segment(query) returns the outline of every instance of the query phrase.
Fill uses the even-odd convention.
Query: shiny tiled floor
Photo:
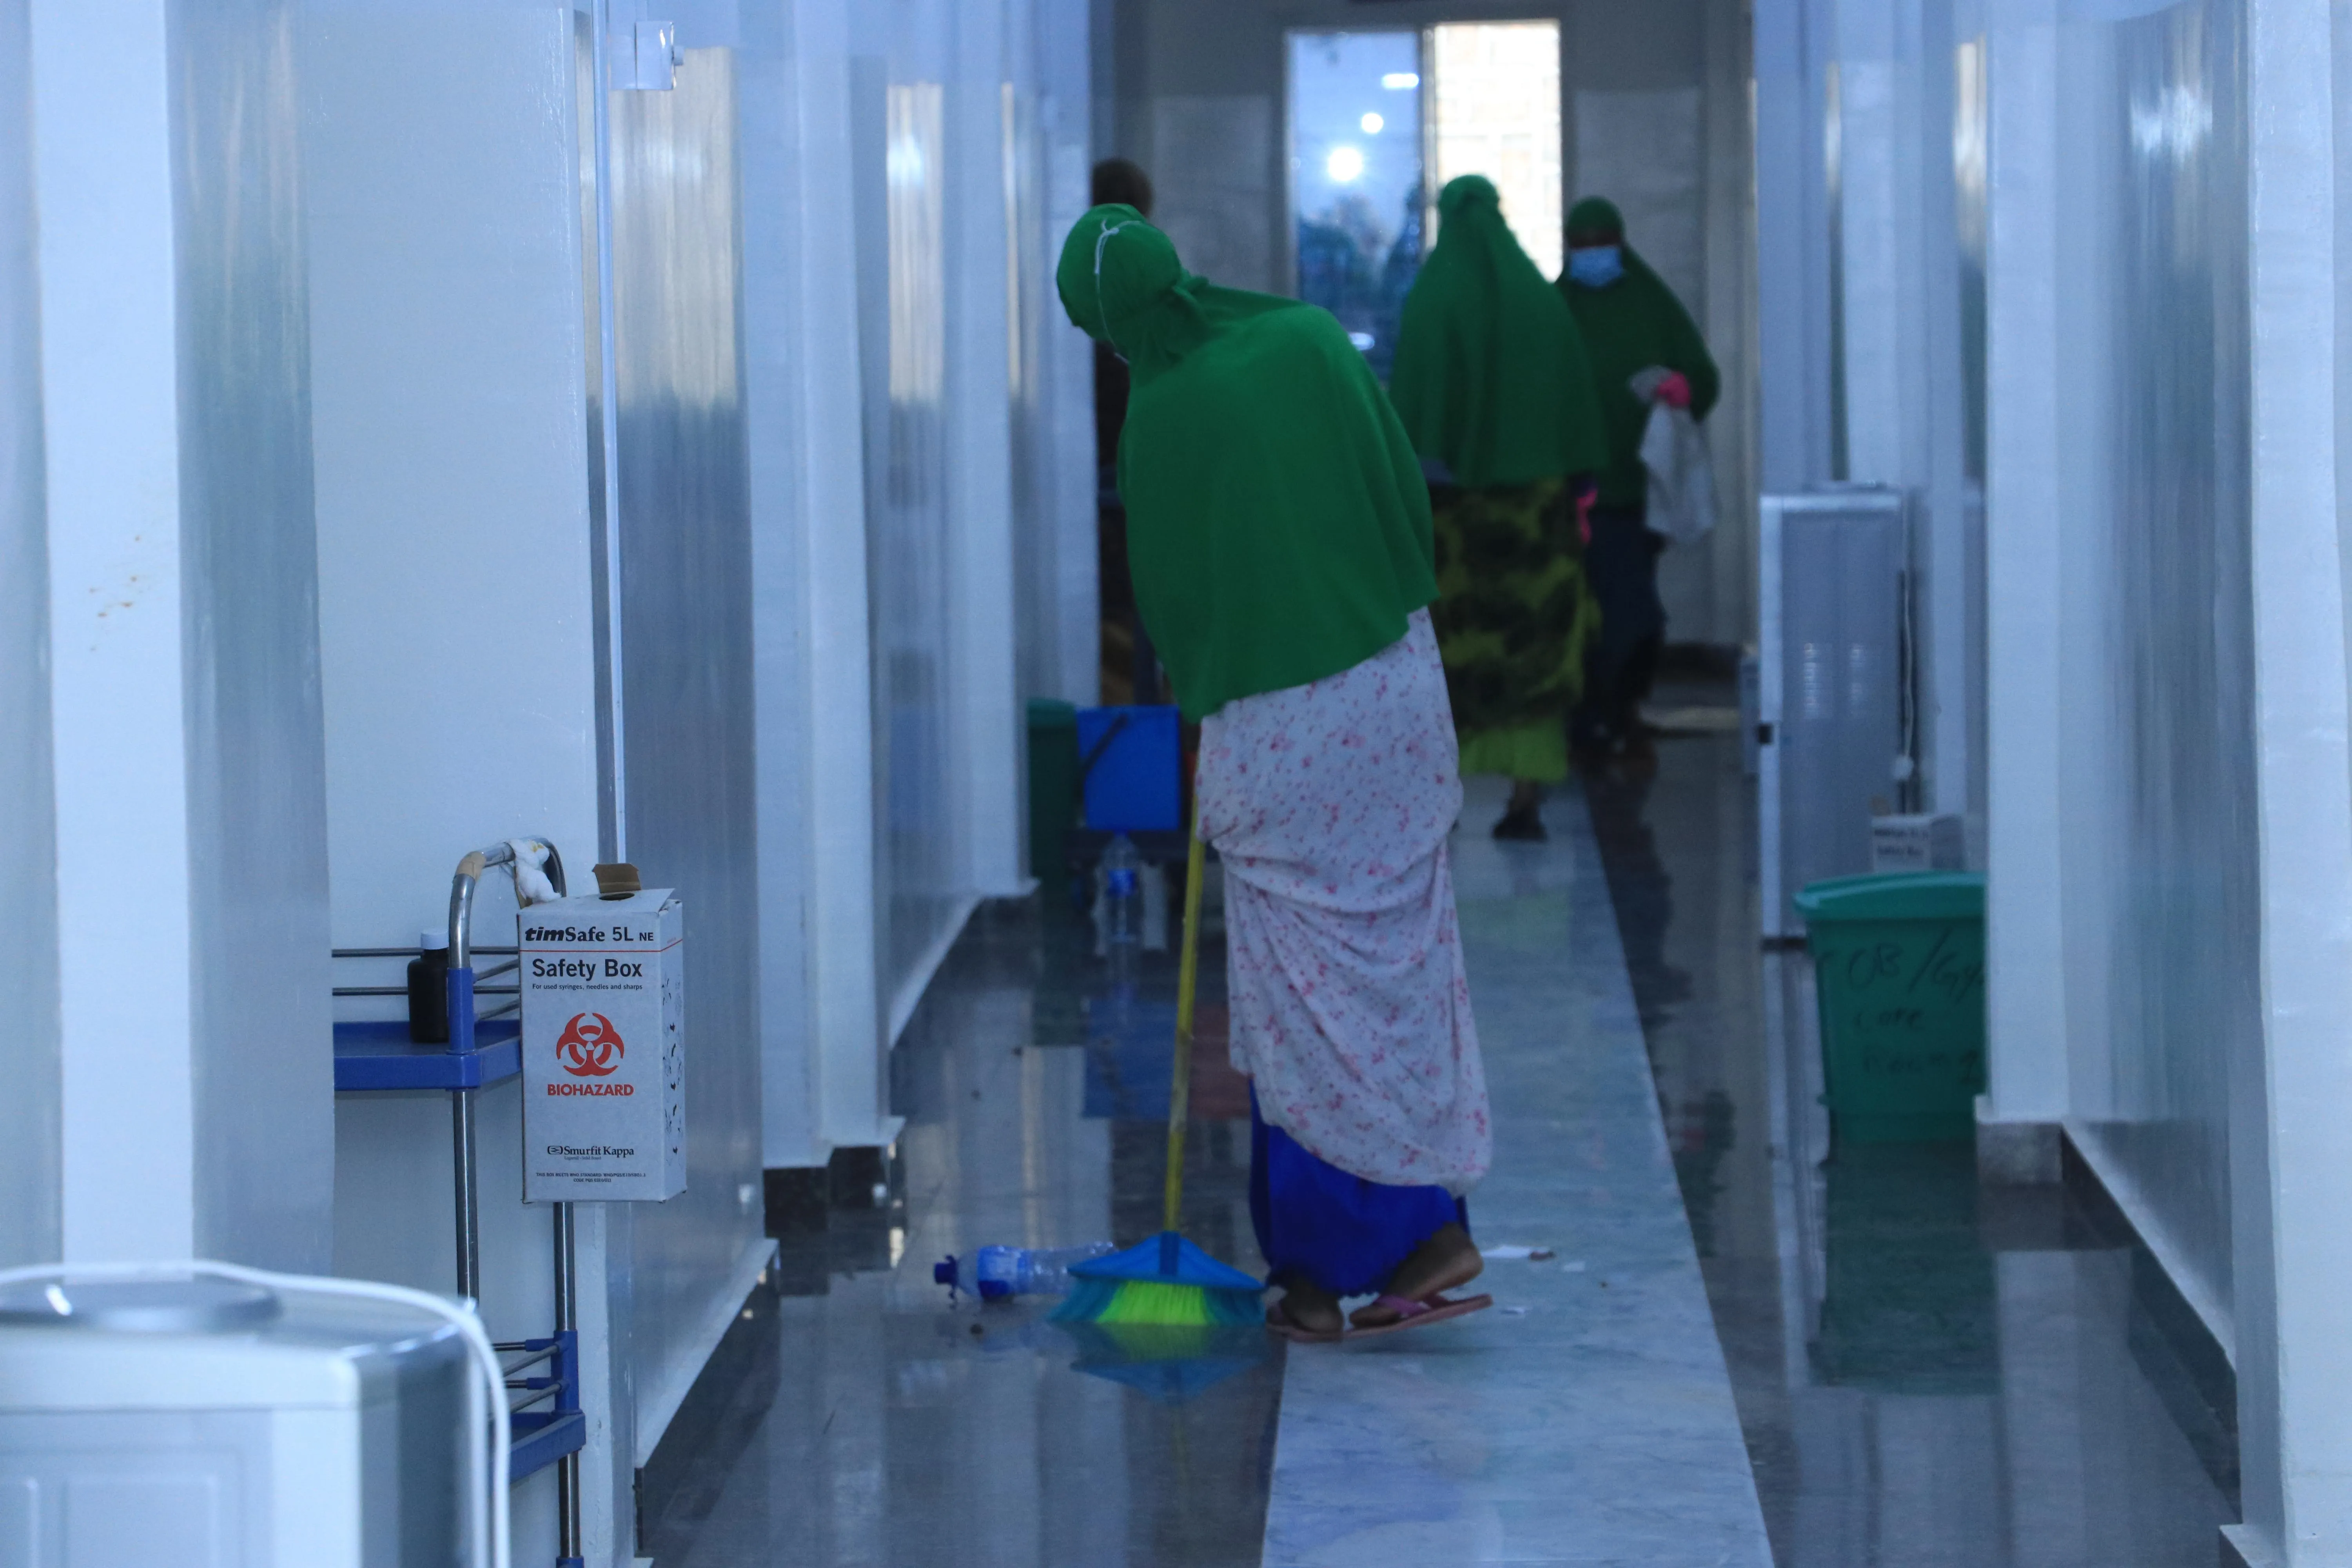
[[[1552,1261],[1494,1260],[1480,1282],[1498,1309],[1443,1330],[1349,1347],[1297,1347],[1288,1358],[1264,1562],[1271,1568],[1418,1563],[1548,1564],[1675,1563],[1764,1568],[1769,1554],[1729,1386],[1656,1109],[1639,1024],[1596,847],[1580,801],[1570,794],[1548,804],[1549,845],[1496,844],[1482,831],[1501,811],[1496,782],[1475,781],[1453,857],[1464,943],[1493,1104],[1496,1161],[1471,1204],[1481,1243],[1555,1250]]]
[[[933,1259],[982,1243],[1130,1239],[1154,1229],[1173,965],[1152,960],[1131,997],[1110,997],[1073,928],[1026,910],[984,910],[954,953],[895,1058],[906,1132],[874,1206],[869,1175],[837,1184],[825,1229],[785,1227],[781,1297],[756,1299],[646,1474],[642,1547],[663,1568],[780,1564],[1155,1564],[1761,1562],[1794,1566],[2209,1563],[2235,1486],[2226,1389],[2113,1215],[2054,1191],[1991,1205],[1978,1192],[1965,1145],[1831,1161],[1809,1077],[1811,997],[1801,959],[1759,953],[1754,940],[1751,809],[1734,737],[1714,731],[1661,742],[1655,770],[1614,768],[1553,804],[1554,844],[1534,853],[1490,844],[1476,803],[1456,844],[1466,949],[1497,1089],[1502,1163],[1472,1208],[1482,1240],[1561,1246],[1552,1265],[1496,1264],[1488,1279],[1508,1312],[1351,1351],[1294,1350],[1241,1332],[1191,1383],[1073,1341],[1029,1309],[952,1308],[929,1277]],[[1186,1227],[1213,1252],[1255,1268],[1245,1204],[1245,1104],[1214,1043],[1200,1058]],[[1644,1096],[1654,1092],[1690,1226],[1681,1233]],[[1704,719],[1729,692],[1697,688],[1669,698]],[[1211,942],[1205,1022],[1214,1026],[1222,976]]]
[[[1658,1089],[1778,1562],[1784,1568],[2204,1567],[2216,1560],[2219,1524],[2235,1517],[2235,1451],[2228,1372],[2119,1218],[2084,1186],[2003,1194],[1979,1189],[1967,1143],[1843,1151],[1829,1159],[1810,976],[1801,955],[1759,954],[1755,938],[1752,795],[1736,731],[1716,729],[1660,741],[1655,767],[1616,765],[1582,781],[1603,854]],[[1728,686],[1661,692],[1661,706],[1719,714],[1735,699]]]
[[[739,1457],[717,1487],[671,1487],[640,1541],[661,1568],[734,1568],[751,1564],[1111,1568],[1119,1564],[1257,1564],[1282,1366],[1280,1342],[1255,1329],[1231,1334],[1192,1369],[1206,1387],[1076,1342],[1030,1304],[981,1310],[930,1282],[934,1261],[989,1243],[1045,1246],[1139,1237],[1157,1228],[1174,966],[1149,954],[1132,997],[1110,996],[1074,924],[1002,907],[982,910],[950,957],[896,1053],[895,1098],[908,1120],[883,1209],[835,1209],[826,1230],[783,1235],[785,1295],[739,1378],[747,1411]],[[1202,1110],[1188,1155],[1187,1231],[1219,1257],[1257,1269],[1246,1212],[1247,1107],[1215,1041],[1195,1085]],[[1221,1016],[1222,965],[1207,964],[1204,1024]]]

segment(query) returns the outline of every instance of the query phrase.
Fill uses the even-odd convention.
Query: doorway
[[[1386,378],[1404,298],[1436,233],[1435,196],[1448,180],[1465,174],[1484,174],[1501,192],[1503,211],[1528,253],[1548,278],[1560,268],[1562,203],[1559,32],[1556,21],[1449,24],[1414,30],[1292,32],[1287,38],[1289,205],[1294,288],[1299,298],[1333,311],[1376,372]]]

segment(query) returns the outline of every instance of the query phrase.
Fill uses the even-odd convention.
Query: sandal
[[[1266,1309],[1266,1327],[1294,1343],[1336,1343],[1343,1338],[1344,1329],[1318,1331],[1297,1321],[1288,1311],[1286,1300],[1277,1300]]]
[[[1429,1325],[1468,1315],[1491,1307],[1495,1300],[1489,1293],[1462,1298],[1450,1298],[1438,1291],[1421,1300],[1391,1295],[1381,1295],[1373,1305],[1386,1308],[1400,1314],[1395,1320],[1383,1323],[1355,1326],[1348,1337],[1352,1340]]]

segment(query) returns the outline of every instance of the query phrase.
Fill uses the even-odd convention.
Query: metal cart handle
[[[479,878],[491,868],[510,864],[515,857],[509,844],[503,842],[467,854],[461,859],[453,877],[448,916],[449,967],[470,968],[470,921],[473,898]],[[559,896],[568,896],[568,888],[560,854],[552,841],[542,838],[532,840],[547,847],[546,875]]]

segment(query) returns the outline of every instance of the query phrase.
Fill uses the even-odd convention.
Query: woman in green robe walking
[[[1465,773],[1500,773],[1515,781],[1508,808],[1493,831],[1498,838],[1543,838],[1538,809],[1543,787],[1567,776],[1569,718],[1583,689],[1585,650],[1600,623],[1581,563],[1583,512],[1606,452],[1593,381],[1576,321],[1515,239],[1489,180],[1470,174],[1450,182],[1440,195],[1440,236],[1405,301],[1389,395],[1430,479],[1440,598],[1434,616]]]
[[[1664,282],[1626,242],[1620,211],[1606,199],[1589,197],[1575,204],[1567,219],[1568,265],[1558,284],[1581,330],[1596,383],[1608,444],[1587,558],[1601,616],[1600,638],[1576,730],[1580,747],[1602,750],[1644,743],[1639,704],[1647,696],[1663,645],[1666,616],[1657,588],[1657,562],[1666,542],[1645,526],[1647,479],[1639,450],[1653,403],[1687,408],[1695,419],[1705,420],[1720,394],[1719,374],[1691,316]],[[1633,378],[1654,366],[1664,371],[1649,401],[1635,394]]]

